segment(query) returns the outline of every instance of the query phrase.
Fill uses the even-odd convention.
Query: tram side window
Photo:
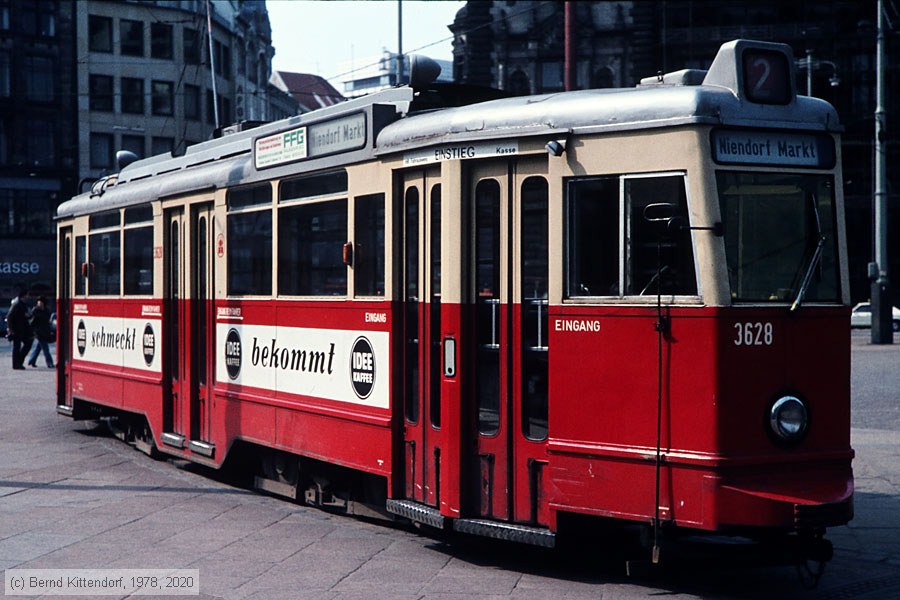
[[[86,289],[87,273],[85,269],[87,257],[86,251],[87,247],[85,236],[77,236],[75,240],[75,295],[82,296],[86,294]]]
[[[151,225],[144,227],[132,228],[124,230],[124,295],[152,295],[153,291],[153,229]]]
[[[668,295],[697,295],[697,287],[691,237],[688,228],[676,229],[667,227],[667,220],[651,221],[645,211],[650,204],[657,205],[660,213],[679,218],[687,226],[688,216],[684,176],[679,173],[649,176],[620,176],[577,179],[568,181],[566,207],[567,297],[646,295],[660,293]]]
[[[619,177],[599,177],[569,181],[567,188],[566,223],[566,238],[568,254],[567,273],[567,296],[571,297],[619,295]]]
[[[347,269],[343,259],[343,247],[347,239],[347,199],[336,200],[283,207],[279,212],[278,289],[280,295],[309,296],[338,296],[347,294]]]
[[[271,204],[271,186],[267,183],[261,185],[229,190],[226,200],[228,211],[226,227],[228,236],[227,251],[227,272],[228,278],[227,289],[229,295],[254,295],[267,296],[272,294],[272,236],[273,230]]]
[[[120,291],[120,231],[118,230],[99,233],[93,233],[89,235],[89,258],[90,264],[89,287],[88,291],[92,295],[118,295]]]
[[[123,289],[124,295],[153,295],[153,242],[152,209],[149,205],[126,208],[124,215],[125,228],[123,235],[123,267],[124,274]]]
[[[121,247],[121,213],[117,210],[113,210],[94,214],[89,217],[89,226],[87,264],[85,271],[88,279],[87,293],[91,295],[120,295]]]
[[[385,224],[385,194],[374,194],[355,198],[354,235],[355,242],[353,263],[355,295],[384,297],[385,249]]]
[[[628,243],[625,248],[627,269],[626,294],[637,295],[654,294],[658,291],[667,295],[697,295],[697,289],[691,237],[688,225],[687,200],[683,176],[650,177],[630,178],[625,181],[625,201],[628,212]],[[649,221],[645,214],[646,207],[652,204],[670,204],[668,211],[685,225],[681,229],[669,227],[667,221]]]

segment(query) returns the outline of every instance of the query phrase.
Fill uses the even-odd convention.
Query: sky
[[[266,0],[272,31],[272,41],[275,51],[273,70],[312,73],[327,78],[338,91],[343,90],[341,74],[353,67],[361,67],[380,57],[384,48],[396,53],[398,44],[398,0],[367,0],[361,1],[339,0]],[[432,58],[452,60],[451,34],[447,26],[452,23],[457,11],[465,5],[465,1],[435,0],[404,0],[402,4],[403,20],[403,52],[423,54]]]

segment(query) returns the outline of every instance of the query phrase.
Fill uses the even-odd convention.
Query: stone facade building
[[[742,38],[787,43],[792,47],[798,66],[798,91],[830,101],[836,107],[845,128],[842,146],[852,296],[855,302],[869,297],[868,263],[872,258],[872,219],[875,88],[876,1],[847,0],[662,0],[655,2],[627,1],[572,2],[574,45],[576,60],[576,89],[634,86],[644,77],[685,68],[707,69],[722,42]],[[536,0],[471,0],[458,13],[452,25],[455,80],[459,82],[496,87],[517,95],[561,91],[564,78],[564,2],[547,2]],[[900,15],[894,2],[884,2],[888,23],[894,24],[887,37],[887,138],[888,166],[899,159],[896,121],[900,116],[900,40],[895,29],[900,26]],[[900,223],[900,175],[889,168],[890,222]],[[889,250],[891,279],[900,281],[900,235],[892,235]],[[811,67],[811,90],[807,75]]]
[[[116,170],[115,157],[117,150],[129,150],[141,158],[165,152],[183,153],[188,145],[211,138],[216,129],[236,122],[273,120],[297,113],[295,100],[270,85],[273,50],[268,16],[264,0],[144,0],[140,2],[116,0],[0,0],[0,303],[21,286],[52,296],[55,283],[55,210],[59,203],[86,188],[93,180]],[[207,5],[211,7],[212,45],[208,35]]]

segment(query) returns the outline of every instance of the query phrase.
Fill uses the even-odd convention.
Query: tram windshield
[[[718,171],[717,176],[718,193],[724,229],[728,272],[732,300],[736,302],[764,302],[793,303],[798,307],[801,302],[839,302],[841,297],[838,258],[833,177],[828,175]]]

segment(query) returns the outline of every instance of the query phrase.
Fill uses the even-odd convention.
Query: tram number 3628
[[[739,322],[734,325],[736,335],[734,342],[734,346],[770,346],[773,342],[773,326],[771,322],[749,322],[743,323]]]

